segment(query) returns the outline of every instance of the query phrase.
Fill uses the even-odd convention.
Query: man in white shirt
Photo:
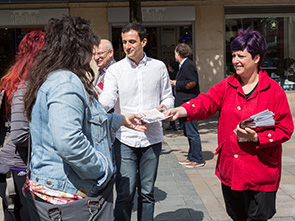
[[[144,48],[147,43],[147,35],[146,30],[140,23],[129,23],[123,27],[121,33],[123,46],[126,57],[108,68],[105,78],[104,89],[99,99],[100,102],[107,111],[113,108],[118,99],[118,105],[115,106],[115,113],[138,113],[156,108],[163,109],[173,107],[174,103],[168,72],[164,63],[158,60],[147,57],[144,52]],[[138,220],[153,220],[154,208],[154,186],[157,174],[158,163],[162,145],[163,133],[161,122],[148,124],[145,132],[135,132],[125,127],[121,127],[116,135],[116,139],[114,143],[114,157],[117,168],[116,181],[116,185],[117,197],[115,207],[115,221],[131,220],[131,213],[136,187],[138,184]]]

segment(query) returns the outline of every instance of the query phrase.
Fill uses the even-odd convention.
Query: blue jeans
[[[113,152],[117,167],[116,182],[116,186],[117,198],[115,204],[115,221],[123,221],[131,220],[131,212],[136,189],[137,186],[138,190],[138,204],[137,217],[139,221],[151,221],[153,220],[155,200],[154,199],[154,186],[156,179],[158,166],[162,145],[161,143],[156,144],[143,148],[136,148],[125,145],[116,139],[114,143],[114,147]]]
[[[189,150],[187,159],[191,161],[199,163],[203,163],[204,162],[202,154],[202,149],[200,137],[197,127],[197,121],[187,121],[189,122],[184,122],[184,135],[188,138],[189,146]]]

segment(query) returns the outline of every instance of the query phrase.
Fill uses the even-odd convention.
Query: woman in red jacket
[[[222,189],[227,212],[232,219],[240,221],[247,220],[266,220],[271,218],[276,212],[275,205],[276,195],[279,185],[281,174],[282,143],[290,139],[294,128],[292,117],[285,92],[275,81],[271,79],[265,71],[260,68],[262,62],[267,50],[267,44],[265,38],[257,31],[248,30],[240,31],[239,36],[233,40],[231,44],[232,56],[232,62],[236,71],[235,75],[229,77],[214,86],[205,94],[201,94],[196,98],[189,101],[179,107],[166,111],[166,115],[172,114],[171,120],[175,120],[178,118],[183,118],[188,121],[207,119],[219,111],[218,141],[218,147],[215,154],[219,154],[216,167],[216,174],[222,183]],[[275,126],[261,130],[257,130],[247,127],[243,129],[239,127],[239,123],[251,116],[267,109],[274,113]],[[247,141],[241,142],[242,138]]]

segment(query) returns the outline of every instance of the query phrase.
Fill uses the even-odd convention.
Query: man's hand
[[[161,109],[161,112],[165,112],[163,111],[167,109],[167,108],[164,104],[160,104],[162,105],[159,105],[156,109],[160,111]]]
[[[186,84],[186,89],[191,89],[195,87],[196,86],[196,82],[193,81]]]
[[[146,130],[146,126],[140,121],[138,120],[142,118],[143,117],[137,114],[125,114],[123,115],[122,116],[122,121],[121,126],[125,126],[126,127],[137,131],[144,132]]]
[[[176,107],[178,108],[172,108],[167,110],[163,112],[164,116],[166,117],[170,115],[172,115],[171,117],[166,120],[170,121],[174,121],[179,118],[185,117],[187,116],[187,112],[185,108],[181,107]]]
[[[258,142],[259,141],[258,136],[255,130],[251,129],[252,128],[247,127],[244,129],[240,128],[239,124],[238,124],[236,129],[234,131],[237,135],[238,137],[245,138],[254,142]]]

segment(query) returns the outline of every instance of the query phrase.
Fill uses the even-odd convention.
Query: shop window
[[[232,58],[231,56],[230,45],[231,41],[236,37],[239,29],[245,29],[250,28],[254,30],[257,30],[263,34],[266,38],[268,46],[268,51],[263,62],[262,67],[268,74],[272,78],[278,82],[286,91],[295,91],[295,77],[294,73],[295,67],[295,44],[294,40],[295,28],[295,16],[283,17],[271,17],[267,17],[233,18],[227,18],[225,21],[226,66],[226,76],[231,75],[235,72],[231,62]]]

